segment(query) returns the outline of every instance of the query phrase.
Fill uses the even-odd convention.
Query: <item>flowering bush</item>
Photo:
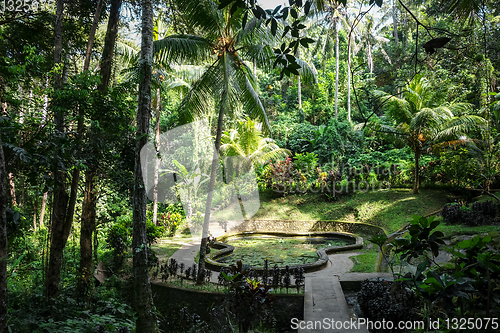
[[[287,190],[287,187],[289,187],[293,184],[294,180],[298,180],[300,176],[299,172],[293,168],[293,163],[292,158],[288,157],[283,160],[279,160],[274,163],[269,164],[264,171],[262,175],[262,180],[268,189],[272,189],[278,192],[282,192],[286,194]]]
[[[180,213],[174,212],[176,213],[166,212],[168,213],[163,213],[161,216],[161,222],[163,225],[166,231],[167,236],[171,237],[172,236],[173,236],[180,225],[182,223],[183,217]]]

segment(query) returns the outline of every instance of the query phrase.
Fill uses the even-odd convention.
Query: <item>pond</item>
[[[354,243],[348,239],[330,236],[326,237],[283,237],[265,236],[261,236],[230,238],[224,242],[235,247],[232,255],[218,259],[217,261],[229,264],[234,263],[240,260],[245,264],[253,266],[262,266],[265,259],[269,260],[269,269],[276,265],[283,267],[286,265],[290,266],[317,262],[318,258],[317,250],[321,248],[342,246]]]

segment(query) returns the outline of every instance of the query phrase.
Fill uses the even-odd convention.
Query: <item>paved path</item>
[[[195,262],[195,258],[199,252],[201,240],[202,239],[198,238],[184,244],[169,258],[174,259],[179,264],[183,263],[185,267],[191,267]],[[214,237],[218,237],[226,233],[216,220],[210,220],[209,233]],[[211,282],[218,283],[218,274],[212,274]]]
[[[316,272],[306,274],[305,285],[304,316],[304,324],[305,329],[299,329],[299,333],[338,332],[359,332],[367,333],[366,328],[358,330],[354,329],[336,329],[333,325],[351,321],[351,316],[340,282],[340,276],[352,270],[353,264],[349,257],[360,254],[359,252],[329,254],[329,261],[326,268]]]

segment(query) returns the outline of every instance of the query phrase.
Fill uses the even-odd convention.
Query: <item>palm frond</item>
[[[254,78],[249,68],[244,64],[242,64],[240,70],[236,71],[235,79],[242,92],[240,99],[241,103],[243,104],[243,108],[251,118],[256,119],[263,124],[263,130],[265,133],[270,135],[271,132],[269,123],[266,112],[260,99],[256,91],[257,86]]]
[[[453,114],[455,116],[460,116],[465,115],[470,113],[473,108],[473,105],[469,103],[452,103],[448,108]]]
[[[254,60],[257,66],[265,70],[271,70],[273,65],[274,57],[275,56],[270,46],[268,45],[251,45],[242,49],[243,56],[245,59]]]
[[[179,78],[187,82],[193,82],[201,78],[207,67],[203,66],[187,65],[182,65],[180,66],[173,66],[173,70],[175,71],[175,77]]]
[[[251,161],[254,165],[258,164],[262,164],[273,158],[277,158],[289,154],[290,152],[277,146],[271,138],[262,138],[262,133],[259,127],[260,124],[248,117],[243,120],[238,121],[235,128],[229,131],[224,132],[222,140],[221,152],[226,156],[239,156]]]
[[[390,118],[394,120],[398,123],[410,123],[413,117],[408,102],[404,99],[399,98],[388,94],[382,91],[376,90],[373,93],[374,97],[378,98],[382,106],[382,109],[386,111]]]
[[[434,109],[428,108],[424,108],[415,114],[409,125],[414,130],[421,132],[426,132],[432,129],[438,128],[442,124],[453,117],[453,115],[448,108],[444,107],[440,107]]]
[[[254,17],[248,21],[244,27],[241,26],[241,19],[237,22],[238,26],[238,30],[235,36],[236,42],[238,44],[250,44],[261,41],[262,45],[268,42],[274,43],[271,41],[277,41],[277,37],[273,36],[269,28],[265,25],[264,25],[262,20],[261,20]]]
[[[297,63],[302,67],[298,70],[300,77],[304,80],[303,82],[308,85],[316,85],[318,81],[317,80],[317,71],[313,63],[309,63],[300,59],[296,58]]]
[[[205,39],[205,38],[193,35],[171,35],[153,43],[153,55],[158,62],[195,63],[207,60],[213,53],[213,48],[209,40]]]
[[[258,151],[254,152],[250,157],[254,165],[262,165],[267,163],[272,160],[288,156],[292,153],[287,149],[281,148],[274,143],[268,143],[261,146]]]
[[[128,44],[121,41],[116,41],[116,51],[118,56],[124,61],[126,65],[129,65],[138,61],[140,55],[140,51],[132,46]]]
[[[200,30],[203,35],[208,37],[221,36],[224,29],[224,24],[225,20],[223,11],[219,10],[217,2],[210,0],[176,0],[180,12],[184,14],[186,23],[189,27]]]
[[[471,23],[476,16],[480,9],[481,3],[480,1],[470,0],[449,0],[445,2],[447,2],[448,6],[448,13],[454,13],[460,19],[464,21]]]
[[[206,113],[208,102],[212,100],[216,96],[222,96],[223,91],[224,73],[222,67],[221,61],[217,60],[206,70],[200,79],[195,82],[189,92],[183,99],[179,108],[181,124],[192,122],[197,116],[201,116]]]
[[[220,151],[223,156],[244,156],[244,151],[242,151],[241,146],[236,142],[225,142],[223,141],[220,148]]]
[[[441,128],[435,137],[435,141],[437,142],[453,138],[454,137],[479,130],[480,131],[484,130],[487,126],[487,121],[483,118],[478,116],[468,115],[457,117],[452,119],[444,125],[444,128]]]

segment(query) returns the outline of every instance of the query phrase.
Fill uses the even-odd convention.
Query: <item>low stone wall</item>
[[[272,231],[264,233],[267,235],[271,235],[283,237],[306,236],[312,237],[317,236],[326,237],[330,236],[352,240],[352,244],[341,246],[328,247],[317,250],[318,258],[317,262],[291,266],[288,268],[292,271],[297,268],[303,268],[306,273],[319,270],[325,267],[328,261],[328,254],[362,248],[363,246],[363,239],[356,235],[348,233],[328,232],[283,232]],[[225,240],[231,237],[240,236],[242,237],[259,235],[261,233],[248,231],[247,232],[235,233],[221,237],[222,242],[214,242],[211,246],[213,250],[208,254],[205,260],[206,268],[215,271],[219,271],[224,267],[229,267],[229,264],[218,262],[217,259],[229,255],[233,252],[234,247],[223,242]],[[265,270],[261,267],[252,267],[252,269],[258,273],[261,273]],[[285,269],[284,267],[280,267],[281,271]]]
[[[346,232],[356,234],[368,234],[373,236],[385,234],[385,231],[380,227],[364,223],[356,222],[332,221],[330,220],[306,221],[272,220],[246,220],[241,223],[231,221],[227,223],[227,233],[238,233],[251,231],[256,232],[339,232]]]
[[[205,322],[210,322],[210,315],[208,309],[222,304],[225,296],[223,292],[215,292],[201,291],[174,286],[170,284],[161,282],[152,282],[151,284],[153,295],[154,303],[157,309],[163,316],[174,324],[180,315],[180,309],[187,306],[191,314],[196,312]],[[276,325],[278,330],[285,331],[290,328],[291,318],[303,319],[304,309],[304,294],[274,294],[274,300],[272,304],[272,311],[276,318]],[[168,323],[166,323],[165,331],[168,332]]]

